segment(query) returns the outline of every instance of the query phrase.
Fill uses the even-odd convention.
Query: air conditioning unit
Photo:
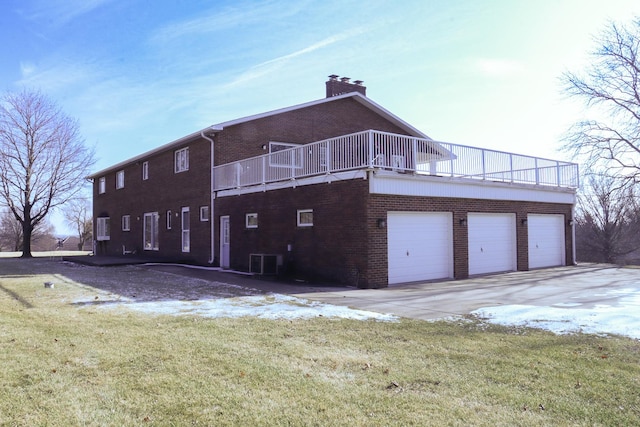
[[[282,266],[282,255],[272,254],[250,254],[250,261],[249,265],[251,274],[252,273],[260,275],[277,275],[280,266]]]

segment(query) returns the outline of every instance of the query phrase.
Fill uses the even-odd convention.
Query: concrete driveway
[[[599,265],[590,264],[521,272],[516,272],[452,281],[402,285],[381,289],[348,289],[342,288],[330,289],[324,288],[316,292],[296,292],[292,285],[287,293],[295,296],[321,302],[407,317],[427,320],[467,314],[479,308],[506,305],[524,305],[588,309],[600,305],[615,306],[628,289],[640,287],[640,269],[624,268],[608,265]],[[281,288],[279,292],[287,291]]]

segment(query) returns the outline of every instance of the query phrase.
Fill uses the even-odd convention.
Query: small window
[[[299,144],[284,143],[278,142],[269,142],[269,165],[272,167],[302,168],[303,164],[302,156],[303,152]]]
[[[106,191],[106,178],[104,177],[100,177],[99,180],[99,186],[98,190],[99,194],[104,194]]]
[[[124,188],[124,172],[123,170],[116,172],[116,189],[119,189]]]
[[[110,240],[110,230],[109,217],[98,217],[96,223],[96,240],[101,241],[105,241]]]
[[[246,214],[246,228],[258,228],[258,214],[256,213],[250,213]]]
[[[172,226],[172,212],[171,210],[167,210],[166,217],[166,226],[167,230],[171,230]]]
[[[309,227],[313,226],[313,210],[311,209],[305,209],[303,210],[298,210],[297,213],[297,225],[300,227]]]
[[[209,219],[209,207],[207,206],[201,206],[200,209],[200,221],[208,221]]]
[[[175,151],[175,173],[178,173],[186,171],[189,169],[189,151],[188,147],[186,148]]]
[[[149,163],[150,162],[146,161],[142,163],[142,180],[148,180],[149,174]]]
[[[130,231],[130,215],[125,215],[123,216],[122,217],[122,231]]]

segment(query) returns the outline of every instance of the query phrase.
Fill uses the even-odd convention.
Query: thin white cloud
[[[485,58],[482,58],[475,60],[475,68],[485,74],[492,76],[504,76],[516,74],[524,70],[524,66],[520,62],[507,59]]]
[[[62,26],[83,15],[113,0],[38,0],[31,7],[24,12],[25,15],[28,19],[41,22],[46,22],[56,27]]]
[[[200,16],[167,25],[161,28],[150,37],[151,41],[159,44],[163,44],[175,39],[187,36],[200,35],[229,29],[259,21],[267,22],[271,20],[282,20],[294,15],[304,8],[307,2],[298,2],[294,5],[289,3],[283,4],[277,1],[269,1],[258,4],[248,3],[237,6],[225,8],[221,10],[217,9],[208,12]]]
[[[236,86],[274,72],[280,68],[289,61],[297,57],[308,54],[365,32],[364,28],[355,28],[326,38],[318,42],[312,44],[306,47],[285,55],[263,62],[252,67],[225,86],[228,88]]]

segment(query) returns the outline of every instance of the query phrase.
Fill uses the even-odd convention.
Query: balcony
[[[579,186],[578,164],[472,147],[377,131],[369,130],[284,149],[264,155],[214,167],[214,191],[238,189],[356,170],[386,170],[400,173],[450,177],[457,180],[477,180],[495,182],[547,186],[574,189]]]

